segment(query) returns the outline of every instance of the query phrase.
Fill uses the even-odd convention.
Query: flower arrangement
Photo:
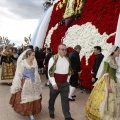
[[[51,37],[55,29],[56,30],[58,27],[58,23],[54,26],[56,27],[52,27],[49,31],[47,36],[45,42],[48,46],[49,47],[50,47],[51,39]]]
[[[65,9],[66,9],[65,2],[64,0],[59,0],[54,6],[51,17],[51,20],[49,24],[45,40],[45,43],[49,44],[49,46],[53,49],[54,53],[57,53],[57,48],[58,44],[63,43],[65,43],[68,47],[72,47],[73,48],[76,44],[80,44],[82,48],[80,56],[81,58],[81,65],[82,71],[80,76],[79,77],[80,80],[82,80],[82,86],[83,86],[90,89],[92,88],[91,80],[92,76],[91,73],[91,69],[92,69],[95,57],[92,50],[93,46],[100,45],[104,51],[103,50],[104,54],[111,44],[114,44],[115,37],[115,33],[117,25],[118,18],[120,11],[120,0],[86,0],[82,9],[81,16],[80,18],[75,20],[71,23],[69,28],[68,28],[64,25],[60,26],[59,24],[63,17]]]
[[[107,44],[106,41],[112,34],[110,35],[105,34],[107,33],[103,33],[102,36],[99,32],[98,34],[98,29],[93,25],[89,22],[87,22],[87,23],[80,26],[81,25],[74,25],[68,29],[63,40],[63,43],[67,45],[68,46],[73,47],[77,46],[75,45],[78,44],[82,46],[82,48],[80,53],[81,59],[84,55],[86,58],[86,65],[88,65],[88,59],[93,52],[94,45],[95,46],[102,46],[103,51],[103,55],[106,51],[107,50],[108,50],[111,45],[112,44]],[[72,42],[69,42],[70,41]]]

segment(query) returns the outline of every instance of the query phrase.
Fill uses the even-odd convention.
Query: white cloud
[[[0,4],[0,36],[4,36],[9,38],[8,39],[17,44],[21,44],[24,40],[24,37],[28,37],[31,33],[33,35],[36,28],[41,15],[43,12],[42,8],[42,4],[44,0],[0,0],[1,1]]]
[[[1,0],[0,7],[3,7],[8,9],[9,12],[10,10],[10,12],[15,14],[23,18],[33,19],[38,18],[39,18],[40,14],[43,12],[42,5],[43,2],[40,0]],[[4,11],[3,12],[4,14]]]

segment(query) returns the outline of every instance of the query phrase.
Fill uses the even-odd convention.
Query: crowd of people
[[[30,116],[30,120],[35,120],[34,115],[41,111],[42,91],[40,75],[41,74],[45,73],[47,81],[45,85],[46,87],[49,86],[50,93],[50,97],[48,102],[49,104],[48,108],[50,118],[55,119],[55,113],[54,115],[55,110],[54,105],[56,99],[59,93],[61,96],[61,101],[62,109],[64,116],[65,120],[75,120],[71,116],[70,111],[69,102],[75,101],[76,94],[74,94],[75,90],[78,85],[78,77],[81,71],[80,64],[80,56],[79,56],[81,49],[82,49],[80,45],[76,45],[73,50],[70,54],[68,54],[66,45],[61,43],[58,47],[58,53],[54,55],[51,48],[40,49],[37,47],[33,48],[32,44],[19,50],[15,49],[11,49],[9,45],[5,47],[4,51],[1,46],[0,51],[0,57],[1,81],[7,80],[8,84],[12,79],[11,94],[10,103],[15,111],[20,114]],[[93,83],[94,87],[86,104],[85,109],[85,114],[89,120],[119,120],[120,118],[120,89],[119,60],[116,61],[120,53],[120,48],[116,46],[113,46],[105,57],[102,53],[102,50],[100,46],[95,46],[93,49],[96,56],[91,74],[93,74],[91,81]],[[100,77],[97,76],[98,72],[100,75]]]
[[[46,70],[47,71],[48,62],[51,56],[52,54],[53,56],[53,53],[51,48],[40,49],[37,47],[36,47],[33,49],[33,46],[29,45],[30,46],[23,46],[23,48],[19,48],[19,49],[12,47],[8,45],[9,46],[5,46],[4,50],[3,47],[0,47],[0,67],[5,69],[1,69],[1,76],[0,80],[1,82],[5,82],[5,81],[9,83],[13,79],[15,72],[17,60],[20,55],[29,48],[33,50],[35,51],[35,57],[37,62],[38,68],[38,70],[40,74],[44,74],[44,73],[46,74],[46,78],[48,79],[47,74]],[[8,70],[9,68],[9,72]]]

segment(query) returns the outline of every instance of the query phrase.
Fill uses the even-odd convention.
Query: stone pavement
[[[13,110],[9,104],[9,100],[11,95],[10,92],[10,85],[6,84],[0,84],[0,120],[29,120],[29,117],[27,116],[22,116],[13,111]],[[87,120],[87,119],[84,115],[84,107],[89,95],[90,94],[87,94],[83,92],[78,88],[77,89],[75,92],[75,93],[77,97],[76,96],[76,101],[72,102],[70,102],[70,110],[72,117],[76,120]],[[43,96],[42,103],[42,110],[39,114],[35,115],[36,120],[53,120],[51,119],[49,117],[48,107],[49,93],[49,88],[44,86],[45,83],[47,82],[44,75],[41,75],[41,79],[43,87],[43,91],[42,96]],[[55,118],[54,120],[64,120],[64,119],[61,106],[61,103],[60,94],[56,100],[55,107]]]

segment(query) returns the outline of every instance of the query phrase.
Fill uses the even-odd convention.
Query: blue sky
[[[17,44],[18,45],[19,45],[24,41],[24,37],[28,37],[31,33],[33,35],[39,21],[41,14],[43,13],[42,4],[45,0],[0,0],[0,36],[8,37],[8,39]]]

